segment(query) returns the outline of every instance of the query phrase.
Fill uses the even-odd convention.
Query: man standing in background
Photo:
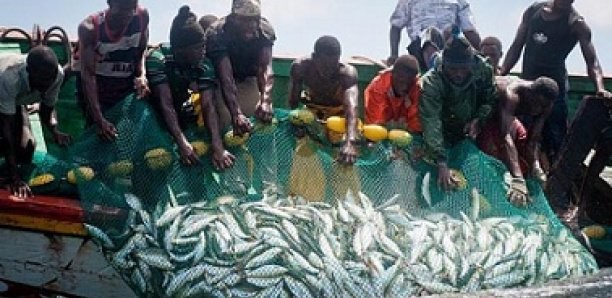
[[[422,57],[420,37],[421,32],[432,26],[442,32],[448,27],[454,25],[458,26],[473,47],[478,49],[480,44],[480,37],[474,25],[472,12],[469,4],[467,0],[399,0],[397,5],[390,19],[391,26],[389,35],[390,41],[390,56],[387,61],[387,65],[391,65],[399,55],[398,49],[401,38],[401,30],[405,27],[411,42],[408,48],[408,52],[419,59],[419,62],[422,69],[427,69],[425,62]]]
[[[501,59],[503,55],[503,50],[501,41],[496,37],[492,36],[488,36],[483,39],[480,45],[480,53],[485,57],[489,58],[489,61],[493,67],[496,75],[499,75],[501,68],[499,64]]]
[[[555,80],[559,88],[559,97],[555,100],[552,112],[544,128],[543,134],[542,147],[551,164],[558,153],[567,130],[568,111],[567,106],[568,76],[564,61],[578,42],[585,60],[588,74],[594,84],[597,95],[601,97],[608,97],[609,92],[605,90],[603,79],[603,72],[598,60],[591,38],[591,30],[583,18],[573,7],[573,0],[551,0],[533,3],[524,13],[514,40],[509,49],[500,71],[500,75],[507,75],[518,61],[524,48],[523,62],[521,77],[528,80],[534,80],[541,76],[546,76]]]

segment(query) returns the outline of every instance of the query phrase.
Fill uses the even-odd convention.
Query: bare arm
[[[357,112],[358,90],[357,86],[356,84],[345,90],[344,95],[344,100],[343,104],[345,113],[346,120],[347,141],[351,142],[355,142],[357,138]]]
[[[97,130],[98,135],[103,139],[109,141],[117,137],[117,129],[109,122],[103,116],[99,102],[98,93],[98,88],[96,78],[96,71],[97,55],[95,49],[95,29],[91,19],[87,19],[80,24],[78,31],[81,66],[81,78],[85,104],[88,113],[92,119]]]
[[[600,95],[606,93],[605,88],[603,76],[603,71],[601,66],[597,57],[595,48],[592,42],[592,35],[591,31],[589,27],[583,20],[580,20],[575,23],[575,31],[577,35],[580,45],[583,56],[586,63],[587,71],[589,78],[591,79],[595,86],[597,94]]]
[[[40,113],[41,119],[43,123],[51,132],[53,136],[55,142],[60,145],[68,145],[71,141],[71,137],[68,135],[61,132],[58,128],[58,124],[55,107],[50,107],[43,103],[40,103]]]
[[[148,26],[149,22],[149,15],[147,10],[145,9],[142,16],[144,20],[144,24],[145,28],[142,34],[142,38],[140,39],[139,50],[138,54],[140,58],[136,66],[134,86],[136,90],[138,97],[140,98],[144,97],[150,93],[150,91],[146,77],[146,72],[145,63],[146,57],[145,52],[147,48],[149,37],[149,30]]]
[[[93,119],[96,123],[102,120],[103,118],[98,99],[98,91],[95,71],[97,59],[95,49],[95,37],[94,26],[89,18],[81,23],[78,30],[79,40],[80,57],[82,66],[81,77],[88,111]]]
[[[504,146],[506,155],[507,165],[513,177],[523,177],[520,167],[518,153],[514,139],[516,136],[512,126],[515,118],[514,114],[517,106],[518,99],[516,95],[504,95],[502,106],[500,110],[500,122],[501,134],[504,140]]]
[[[272,67],[272,48],[271,46],[265,47],[260,51],[257,76],[258,86],[260,94],[260,100],[257,105],[255,115],[257,118],[265,122],[270,122],[273,116],[273,108],[271,94],[274,81]]]
[[[392,65],[398,56],[398,53],[399,45],[401,38],[401,32],[402,28],[398,27],[396,27],[392,25],[390,28],[389,34],[390,46],[390,56],[387,62],[388,65]]]
[[[234,131],[238,136],[250,131],[250,123],[241,110],[237,97],[237,90],[236,83],[233,77],[233,69],[229,57],[226,55],[215,60],[215,65],[218,77],[219,77],[220,85],[225,103],[231,116]]]
[[[303,78],[303,65],[301,60],[295,60],[291,66],[290,74],[289,87],[289,105],[290,109],[294,109],[298,107],[300,99],[300,95],[302,86]]]
[[[527,40],[528,22],[528,16],[527,11],[523,15],[522,19],[517,31],[514,39],[506,55],[499,74],[503,76],[508,74],[517,63],[522,53],[524,47]]]
[[[536,118],[534,123],[530,130],[528,135],[527,150],[527,158],[529,163],[532,167],[537,164],[539,167],[539,145],[542,138],[542,134],[545,123],[549,116],[552,113],[553,105],[552,101],[550,104],[541,115]]]
[[[217,111],[216,113],[215,105],[212,103],[213,93],[213,89],[207,89],[200,92],[201,110],[204,116],[209,133],[211,137],[211,145],[213,153],[212,156],[212,162],[216,169],[224,169],[232,166],[234,162],[235,157],[224,149],[220,133]]]
[[[50,107],[43,103],[41,103],[40,106],[40,112],[39,112],[42,122],[49,130],[53,132],[57,131],[57,125],[58,123],[55,109],[54,107]]]
[[[468,30],[464,31],[464,33],[465,36],[473,47],[477,50],[481,49],[480,48],[480,44],[481,40],[479,33],[475,30]]]
[[[178,147],[180,152],[182,162],[188,165],[196,164],[199,160],[192,147],[183,133],[179,125],[178,118],[173,103],[172,93],[168,83],[163,83],[154,86],[153,93],[154,98],[158,99],[162,116],[168,130]]]
[[[229,111],[232,118],[238,117],[236,116],[243,113],[242,112],[237,99],[237,90],[236,83],[233,77],[233,69],[230,60],[228,56],[224,56],[217,60],[216,66],[217,72],[219,77],[221,88],[225,103]]]
[[[342,85],[344,89],[343,98],[343,103],[346,122],[346,142],[340,152],[340,161],[346,164],[352,164],[356,162],[358,153],[356,145],[357,135],[357,110],[358,98],[357,75],[356,69],[352,66],[346,64],[346,73],[343,77]]]
[[[147,48],[149,40],[149,30],[148,26],[149,22],[149,15],[147,10],[145,9],[143,12],[142,16],[144,20],[144,26],[147,28],[143,30],[142,37],[140,40],[139,49],[138,55],[139,54],[140,59],[137,65],[136,72],[136,77],[145,77],[146,73],[145,65],[145,61],[146,57],[145,52]]]

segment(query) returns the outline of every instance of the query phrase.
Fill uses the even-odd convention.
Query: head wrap
[[[170,32],[170,42],[172,47],[184,47],[200,43],[204,41],[204,32],[198,21],[198,20],[195,14],[191,12],[189,6],[184,5],[180,8],[177,16],[174,18]]]
[[[233,0],[231,10],[232,14],[244,16],[261,16],[260,1],[258,0]]]

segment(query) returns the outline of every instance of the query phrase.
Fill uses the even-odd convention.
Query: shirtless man
[[[339,41],[333,36],[322,36],[315,42],[314,51],[311,56],[298,59],[291,65],[289,92],[289,106],[293,109],[297,108],[300,102],[313,111],[319,119],[324,120],[331,116],[340,115],[346,117],[346,140],[340,152],[340,161],[346,164],[352,164],[356,161],[358,153],[355,143],[357,139],[357,105],[358,101],[357,70],[352,66],[344,62],[340,62],[341,48]],[[306,98],[300,97],[303,88],[308,92]]]
[[[531,172],[537,179],[544,180],[545,176],[540,166],[539,159],[539,146],[544,125],[552,110],[554,100],[558,94],[558,87],[555,81],[547,77],[541,77],[532,82],[512,77],[496,77],[496,84],[498,99],[497,117],[492,117],[485,125],[477,139],[478,145],[484,152],[497,158],[505,163],[512,176],[507,198],[515,205],[524,206],[529,202],[529,198],[525,181],[524,174]],[[519,116],[529,117],[531,124],[526,129],[518,119]]]

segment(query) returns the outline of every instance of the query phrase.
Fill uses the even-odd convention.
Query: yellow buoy
[[[224,135],[224,142],[226,146],[230,147],[234,147],[243,145],[247,141],[249,137],[249,133],[246,133],[241,136],[235,135],[232,129]]]
[[[149,150],[145,154],[145,160],[148,167],[153,170],[158,170],[166,168],[171,165],[172,161],[172,156],[170,152],[163,148],[158,148]]]
[[[454,169],[450,169],[450,174],[453,179],[453,180],[458,181],[456,188],[456,190],[462,190],[466,188],[467,186],[467,180],[464,175],[460,170]]]
[[[604,227],[600,225],[589,225],[591,226],[584,227],[582,230],[583,233],[591,239],[601,239],[605,237],[606,235],[606,231]]]
[[[337,116],[332,116],[326,119],[326,127],[331,131],[337,133],[345,133],[346,131],[346,122],[345,118]]]
[[[75,169],[69,170],[66,176],[68,182],[74,184],[78,183],[76,182],[78,181],[89,181],[93,179],[95,175],[95,173],[93,169],[89,167],[83,166],[82,166]]]
[[[307,125],[311,124],[315,120],[315,116],[314,113],[307,108],[304,108],[300,109],[292,110],[289,115],[289,119],[292,124],[300,126]]]
[[[194,151],[198,157],[202,157],[203,156],[207,153],[209,149],[209,145],[206,142],[202,141],[192,141],[191,144],[193,148]]]
[[[344,117],[336,116],[332,116],[326,119],[326,126],[328,130],[338,133],[346,133],[346,120]],[[358,130],[362,130],[364,125],[361,119],[357,119],[357,128]]]
[[[27,183],[32,187],[36,187],[45,185],[50,183],[54,181],[55,177],[51,174],[47,173],[46,174],[42,174],[34,177],[30,179],[31,180]]]
[[[412,135],[408,132],[404,130],[398,129],[392,129],[388,134],[388,138],[392,144],[398,147],[405,147],[409,145],[412,141]]]
[[[368,140],[373,142],[377,142],[386,139],[388,135],[388,132],[386,128],[382,126],[374,124],[370,124],[368,125],[364,125],[362,131],[362,135]]]
[[[131,174],[133,170],[133,164],[131,161],[127,160],[119,160],[121,161],[114,162],[108,165],[107,167],[107,171],[110,175],[119,177],[126,176],[127,176]]]

